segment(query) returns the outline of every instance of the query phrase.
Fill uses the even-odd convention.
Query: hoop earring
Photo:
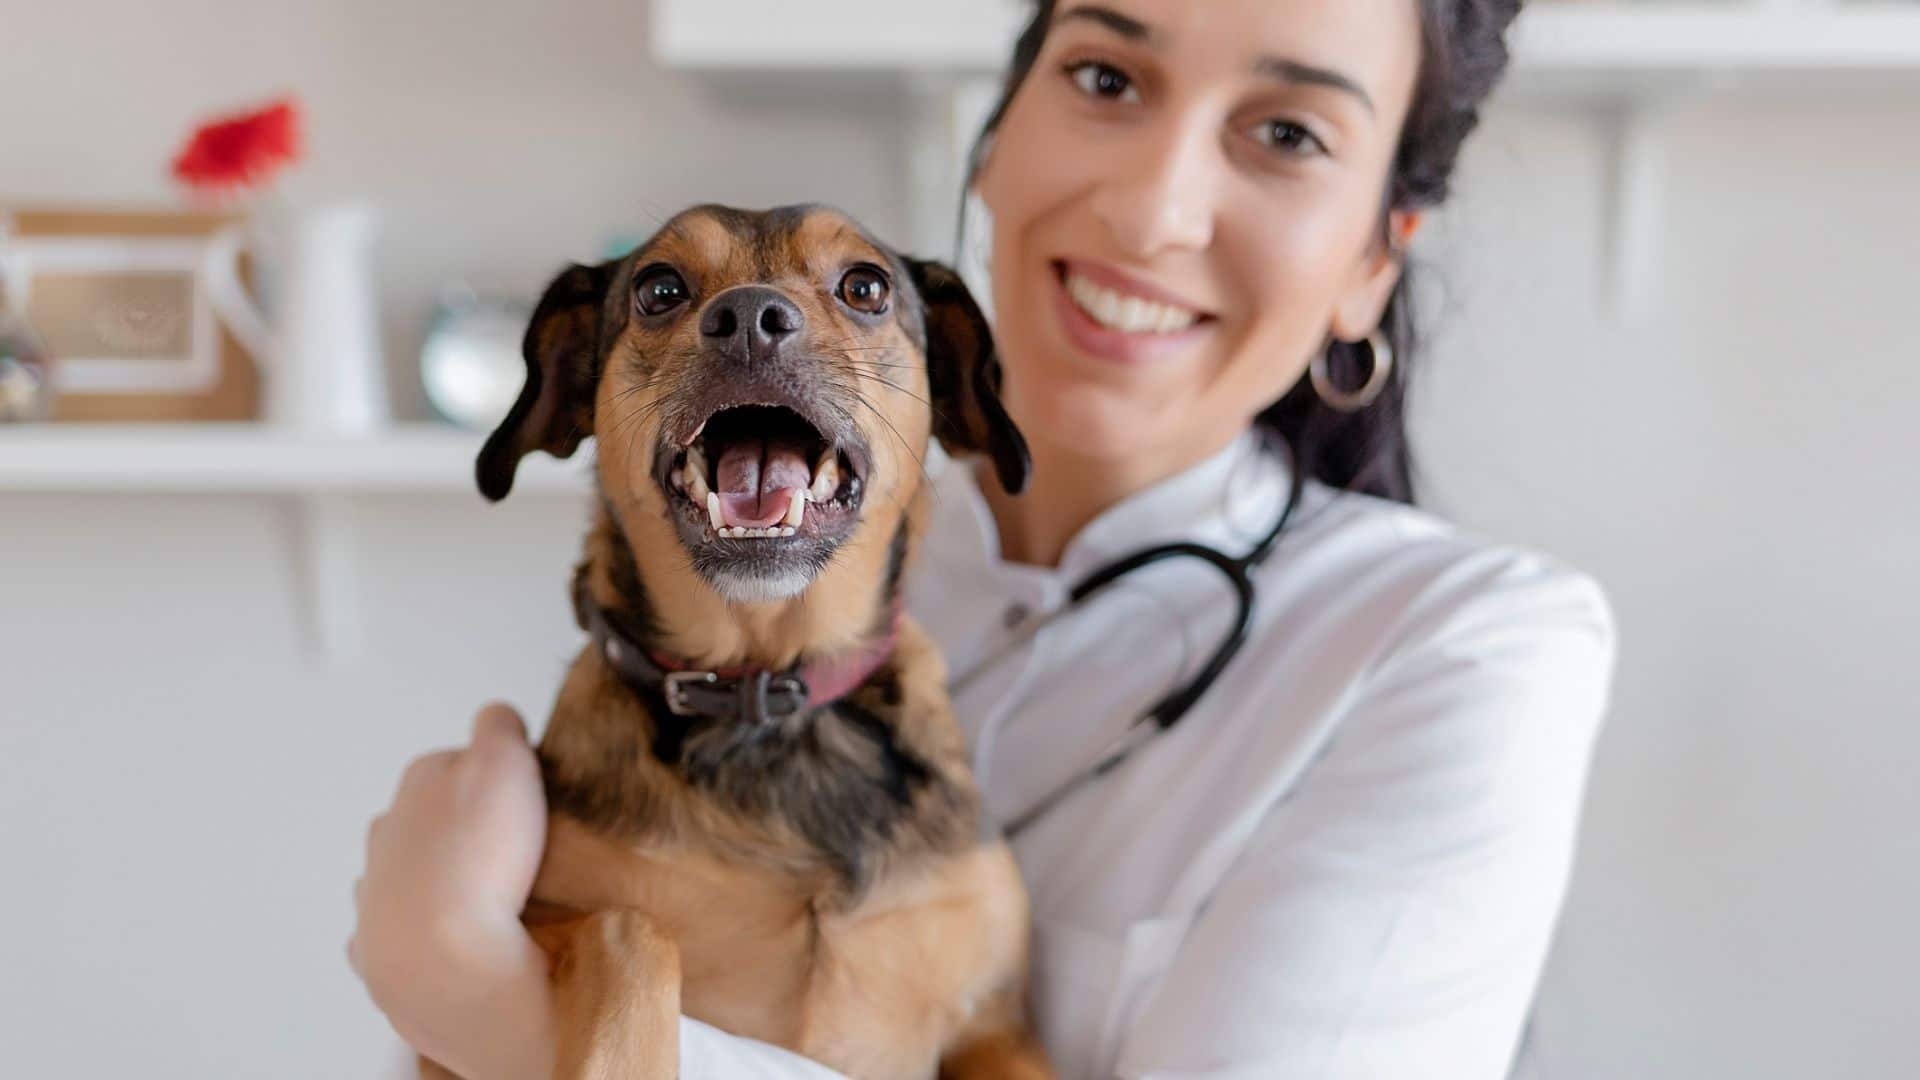
[[[1328,360],[1334,347],[1345,343],[1336,342],[1314,357],[1310,366],[1310,378],[1316,394],[1329,406],[1342,413],[1352,413],[1368,407],[1376,401],[1389,380],[1395,359],[1391,344],[1377,328],[1365,341],[1371,358],[1371,371],[1365,384],[1357,391],[1349,392],[1339,389],[1334,383],[1328,370]]]

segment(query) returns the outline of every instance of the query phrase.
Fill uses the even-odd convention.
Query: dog
[[[1028,1023],[1024,986],[1029,919],[1025,891],[1007,846],[986,828],[934,644],[899,607],[899,585],[931,497],[922,460],[935,438],[954,456],[987,456],[1008,491],[1024,486],[1029,453],[998,395],[999,370],[985,317],[950,268],[897,255],[842,212],[808,205],[756,213],[706,205],[680,214],[624,259],[566,269],[545,291],[524,338],[525,389],[476,462],[478,486],[491,501],[508,496],[519,459],[538,449],[563,459],[595,437],[598,507],[571,590],[577,621],[593,638],[571,666],[538,749],[551,810],[547,851],[523,920],[553,962],[558,1077],[669,1080],[677,1075],[680,1014],[805,1055],[858,1080],[1045,1078],[1052,1073]]]

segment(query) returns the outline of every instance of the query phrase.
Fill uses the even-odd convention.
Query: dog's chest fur
[[[979,841],[977,799],[937,681],[943,671],[917,663],[932,647],[908,624],[892,668],[851,698],[845,708],[780,731],[656,728],[637,698],[590,652],[575,664],[540,748],[554,817],[534,899],[578,911],[623,906],[646,912],[679,943],[684,1013],[726,1030],[786,1047],[858,1078],[924,1077],[976,1003],[1021,969],[1026,937],[1025,896],[1005,845]]]

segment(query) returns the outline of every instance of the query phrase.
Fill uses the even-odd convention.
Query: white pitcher
[[[380,341],[371,247],[376,221],[374,209],[360,204],[343,204],[295,213],[262,245],[273,266],[271,297],[276,318],[269,319],[241,282],[238,259],[248,240],[247,226],[235,223],[220,230],[211,238],[203,274],[213,309],[260,365],[265,383],[265,416],[269,422],[308,432],[367,434],[383,427],[392,419]]]

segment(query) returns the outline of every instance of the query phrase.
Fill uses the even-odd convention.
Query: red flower
[[[197,129],[172,166],[173,176],[198,190],[216,192],[263,185],[280,170],[296,161],[303,151],[300,113],[292,100],[282,100],[254,113],[215,120]]]

